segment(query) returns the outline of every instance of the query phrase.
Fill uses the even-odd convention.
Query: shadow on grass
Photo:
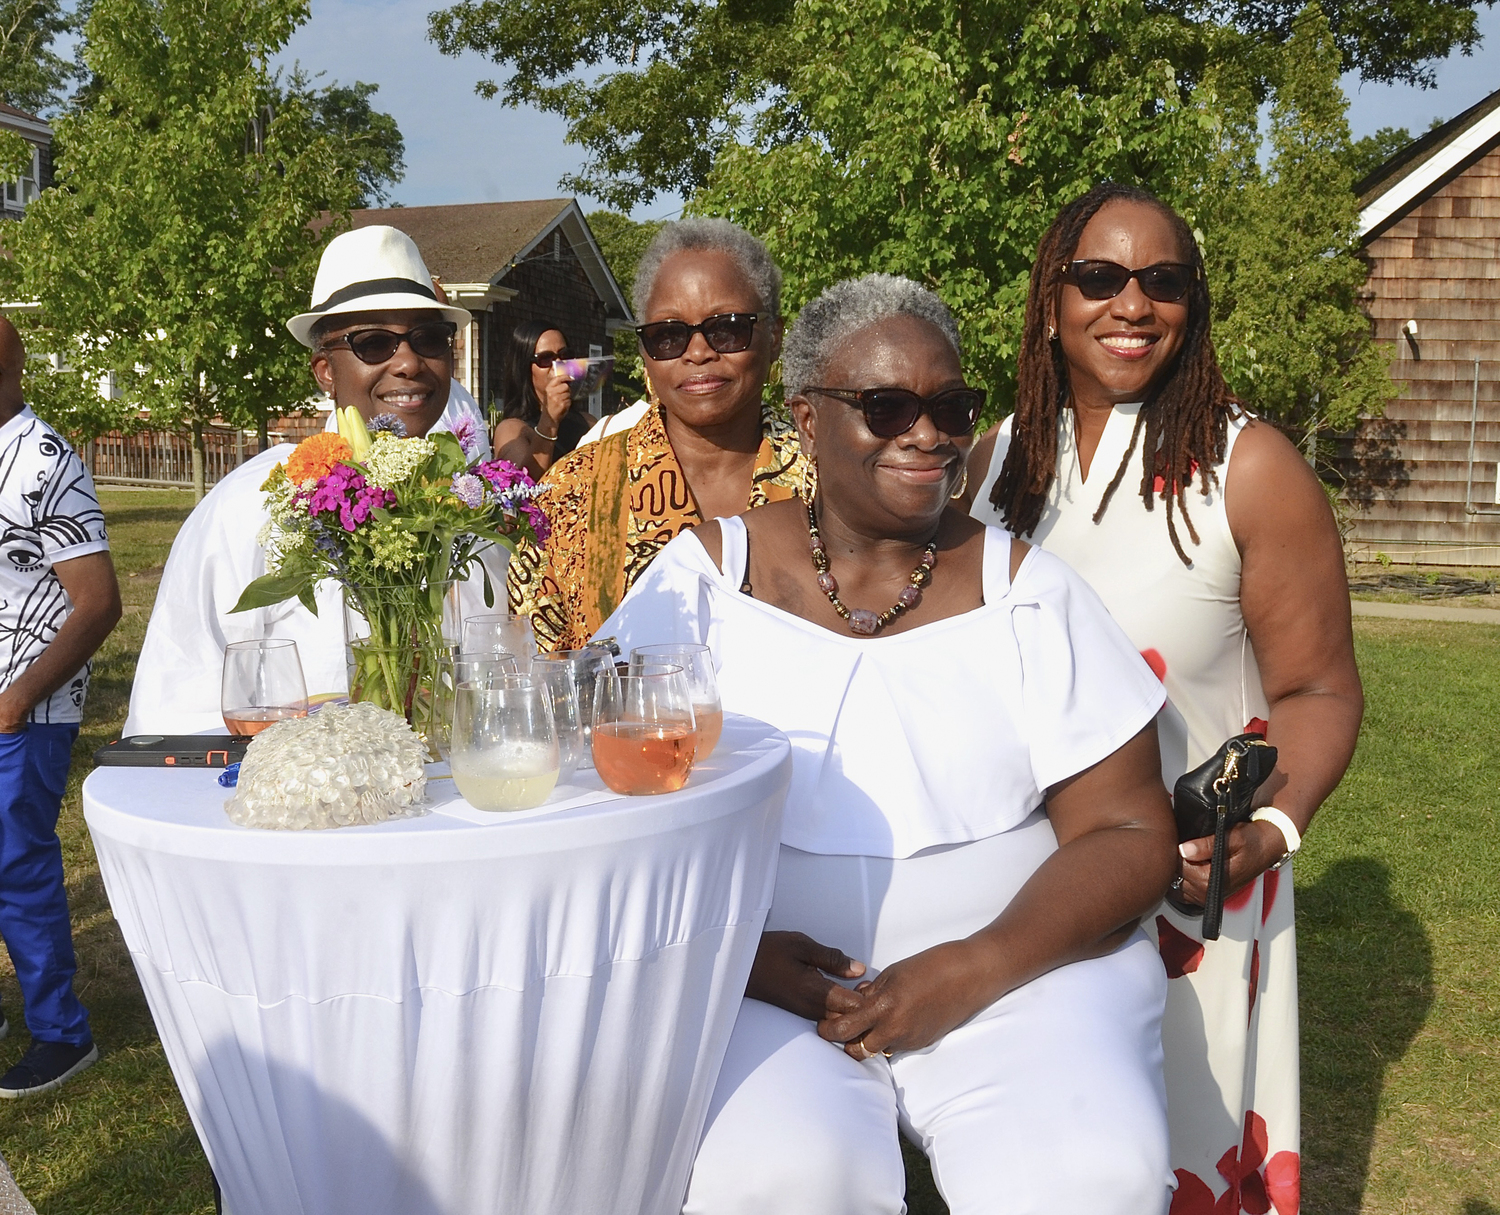
[[[1403,1056],[1426,1019],[1433,997],[1432,947],[1420,920],[1391,897],[1389,867],[1374,858],[1358,857],[1338,861],[1318,881],[1297,890],[1300,1015],[1302,1035],[1303,1204],[1307,1211],[1356,1212],[1362,1208],[1385,1070]],[[1464,1215],[1490,1215],[1492,1208],[1476,1200],[1464,1208]]]
[[[1461,1215],[1500,1215],[1500,1210],[1488,1202],[1477,1198],[1469,1198],[1465,1203]]]

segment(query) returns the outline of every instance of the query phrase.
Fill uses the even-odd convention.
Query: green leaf
[[[273,606],[296,596],[316,614],[316,609],[310,601],[317,580],[303,572],[291,575],[267,574],[256,579],[247,586],[230,612],[235,613]]]

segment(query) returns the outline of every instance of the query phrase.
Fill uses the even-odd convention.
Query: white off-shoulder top
[[[1153,720],[1165,699],[1162,685],[1085,582],[1058,558],[1038,548],[1027,554],[1013,584],[1009,578],[1010,534],[987,527],[983,561],[983,607],[894,635],[865,638],[836,633],[740,592],[748,551],[743,519],[720,519],[724,568],[715,565],[691,531],[667,545],[600,631],[623,647],[674,641],[704,642],[712,648],[724,709],[769,721],[789,736],[795,770],[783,819],[782,843],[806,852],[904,858],[930,848],[987,838],[1017,826],[1044,801],[1046,789],[1107,757]]]

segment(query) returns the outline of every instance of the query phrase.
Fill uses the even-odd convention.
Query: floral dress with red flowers
[[[1170,982],[1162,1031],[1173,1167],[1177,1182],[1170,1215],[1295,1215],[1300,1205],[1300,1116],[1296,963],[1291,865],[1266,873],[1227,901],[1221,938],[1204,943],[1200,921],[1162,904],[1145,925],[1155,937]],[[1225,460],[1205,495],[1196,479],[1187,497],[1188,514],[1201,542],[1193,544],[1179,513],[1176,527],[1192,564],[1186,567],[1173,549],[1161,500],[1149,512],[1137,492],[1139,452],[1132,453],[1125,477],[1098,524],[1092,520],[1104,491],[1127,453],[1140,406],[1116,405],[1085,478],[1081,470],[1071,409],[1059,419],[1057,475],[1033,542],[1062,557],[1091,584],[1166,687],[1169,700],[1158,721],[1165,784],[1171,790],[1180,774],[1202,763],[1233,734],[1265,730],[1269,712],[1240,607],[1240,560],[1223,505],[1230,455],[1249,417],[1231,419]],[[1009,419],[1002,426],[985,482],[976,494],[973,515],[985,523],[1002,524],[989,499],[1011,437]]]

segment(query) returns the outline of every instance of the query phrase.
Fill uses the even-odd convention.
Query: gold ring
[[[881,1053],[885,1058],[889,1059],[893,1057],[893,1052],[888,1049],[882,1049]]]

